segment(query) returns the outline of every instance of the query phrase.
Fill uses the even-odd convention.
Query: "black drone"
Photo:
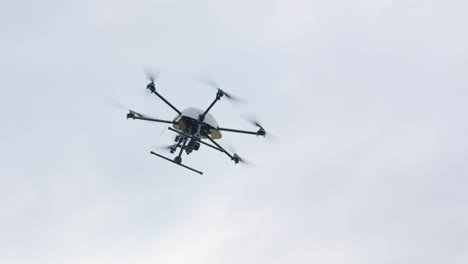
[[[166,157],[152,151],[150,153],[178,165],[203,175],[202,172],[182,164],[182,155],[184,151],[188,155],[194,151],[198,151],[202,144],[226,154],[232,160],[236,163],[244,162],[242,158],[235,153],[231,154],[214,140],[222,138],[221,131],[240,133],[261,136],[265,137],[266,133],[265,129],[260,125],[258,121],[251,120],[251,122],[259,128],[257,132],[219,127],[217,122],[213,116],[209,112],[214,105],[223,97],[234,101],[238,99],[219,88],[217,84],[212,81],[205,82],[217,89],[216,97],[212,103],[204,111],[198,108],[190,107],[182,111],[177,108],[162,96],[156,89],[154,76],[149,76],[150,82],[146,87],[151,93],[156,95],[178,114],[172,121],[151,118],[130,109],[126,119],[136,119],[171,124],[168,129],[176,133],[173,144],[169,146],[165,147],[173,154],[178,151],[177,155],[172,159]],[[207,140],[213,144],[202,141]]]

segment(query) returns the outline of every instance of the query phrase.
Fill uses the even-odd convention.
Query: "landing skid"
[[[194,172],[198,173],[202,175],[204,173],[202,172],[197,170],[180,163],[178,163],[173,160],[159,154],[152,151],[150,153],[164,159],[173,163],[180,166],[190,170]]]

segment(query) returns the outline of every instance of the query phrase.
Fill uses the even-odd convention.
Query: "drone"
[[[258,131],[247,131],[243,130],[219,127],[217,122],[213,115],[209,112],[215,104],[223,98],[234,101],[239,99],[234,96],[224,91],[212,80],[204,83],[212,86],[217,89],[216,96],[213,102],[204,110],[193,107],[189,107],[182,111],[177,108],[161,95],[156,89],[155,80],[154,76],[148,75],[150,82],[145,88],[158,97],[173,110],[178,114],[172,121],[152,118],[131,110],[127,114],[127,119],[133,119],[170,124],[173,126],[167,128],[176,133],[173,144],[165,147],[172,154],[176,153],[176,156],[172,159],[152,151],[149,153],[161,158],[197,173],[202,174],[204,173],[182,163],[182,155],[184,152],[188,155],[194,151],[198,151],[202,145],[207,146],[224,154],[230,158],[235,164],[246,162],[237,153],[232,154],[215,141],[222,138],[222,131],[237,133],[247,134],[265,137],[267,133],[257,120],[250,120],[252,124],[258,127]]]

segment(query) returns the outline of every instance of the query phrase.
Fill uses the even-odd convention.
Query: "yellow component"
[[[213,139],[220,139],[222,136],[221,132],[219,130],[213,129],[208,130],[210,131],[211,137]]]
[[[185,126],[184,121],[182,118],[182,116],[177,116],[173,121],[173,128],[179,131],[181,131],[184,126]],[[209,134],[210,134],[212,139],[220,139],[222,136],[221,132],[219,130],[215,129],[209,129]],[[202,136],[202,138],[207,138],[204,136]]]
[[[181,116],[176,116],[173,121],[173,128],[180,131],[181,129],[181,124],[180,126],[179,122],[182,121]]]

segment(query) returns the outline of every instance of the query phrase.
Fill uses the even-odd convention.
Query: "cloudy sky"
[[[434,263],[468,264],[468,145],[467,104],[468,66],[467,1],[457,0],[343,0],[321,1],[290,0],[186,1],[127,1],[123,0],[43,1],[1,1],[0,6],[0,109],[3,114],[0,137],[0,262],[7,264],[38,263],[93,263],[238,264],[322,263],[329,264]],[[245,99],[249,103],[239,106],[223,100],[211,110],[221,126],[255,130],[242,116],[255,114],[274,138],[264,139],[253,136],[225,133],[220,143],[235,146],[236,151],[255,165],[248,167],[235,165],[225,156],[206,148],[183,159],[185,163],[205,172],[201,176],[150,155],[151,146],[169,143],[173,135],[162,125],[124,119],[126,111],[110,107],[109,101],[118,100],[134,109],[162,119],[172,119],[175,113],[155,97],[144,93],[146,82],[141,66],[163,69],[157,89],[180,109],[191,106],[206,108],[213,99],[216,91],[193,80],[199,74],[209,72],[225,90]]]

